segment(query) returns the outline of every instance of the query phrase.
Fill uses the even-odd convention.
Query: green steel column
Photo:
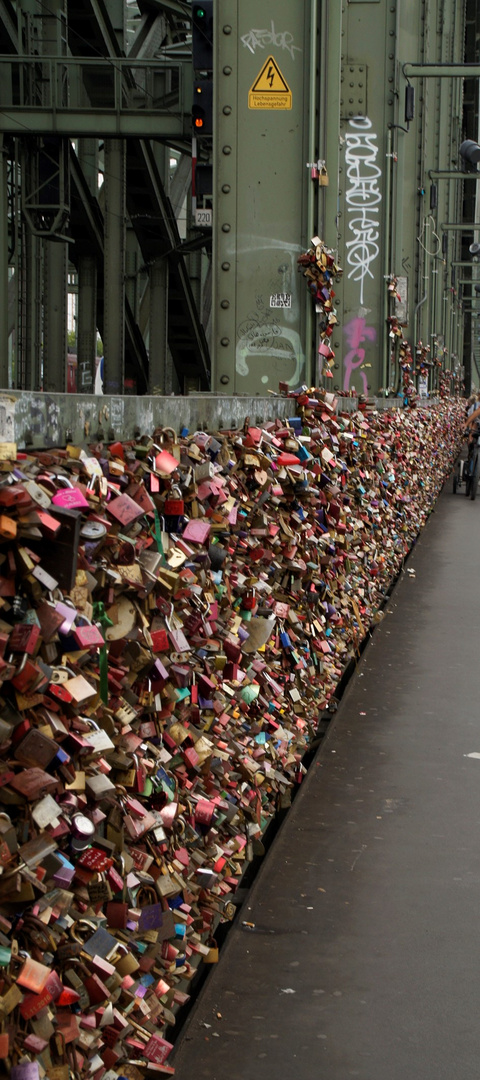
[[[149,391],[163,394],[167,393],[166,382],[167,327],[168,263],[166,258],[158,258],[150,269],[150,311],[149,334]]]
[[[67,244],[47,239],[44,243],[44,315],[43,338],[43,389],[48,392],[66,392],[67,354]]]
[[[19,303],[21,307],[21,318],[23,330],[21,356],[20,355],[20,342],[17,346],[17,374],[16,381],[18,388],[30,390],[38,389],[42,384],[41,376],[42,348],[41,274],[42,268],[42,241],[31,233],[26,225],[23,231],[22,256],[22,274],[18,275]],[[23,379],[19,374],[23,370]]]
[[[380,337],[382,355],[380,371],[383,389],[388,389],[391,383],[390,374],[390,350],[389,325],[387,321],[389,309],[389,296],[385,281],[393,270],[391,259],[392,222],[392,152],[393,140],[392,129],[389,128],[387,134],[387,143],[385,173],[385,228],[384,251],[384,279],[383,298],[382,327]]]
[[[77,392],[82,393],[92,393],[95,380],[97,337],[97,265],[95,257],[83,253],[78,259],[78,312],[77,335]],[[94,139],[80,139],[78,143],[78,158],[83,174],[92,196],[96,197],[98,189],[98,141]]]
[[[339,190],[340,258],[344,271],[343,279],[335,290],[338,294],[343,348],[343,368],[339,381],[340,389],[364,394],[375,393],[385,382],[384,334],[386,271],[390,225],[388,218],[389,185],[388,126],[395,118],[394,80],[396,69],[395,39],[397,4],[371,0],[355,1],[344,6],[342,50],[341,99],[342,177]]]
[[[321,28],[320,49],[320,160],[325,160],[329,181],[328,186],[319,189],[319,224],[318,233],[328,246],[338,253],[338,192],[340,176],[340,143],[339,139],[341,76],[342,32],[343,8],[342,3],[321,2],[320,7]],[[341,360],[341,326],[336,326],[332,341],[333,348],[337,355],[335,366],[338,371]],[[342,321],[341,305],[337,300],[339,321]],[[339,390],[340,384],[335,374],[334,388]]]
[[[68,267],[66,243],[53,240],[44,240],[44,269],[43,386],[46,391],[62,392],[66,389],[67,351],[67,281]],[[64,0],[42,0],[41,10],[42,16],[42,51],[46,56],[53,55],[59,56],[66,54],[66,35],[65,4]],[[58,73],[58,85],[56,89],[56,100],[62,101],[64,92],[61,81],[61,70],[59,66]]]
[[[125,303],[125,178],[126,156],[124,141],[109,139],[105,140],[104,221],[104,379],[103,389],[105,394],[124,394],[124,385]]]
[[[322,52],[320,69],[321,73],[321,158],[325,160],[329,181],[328,187],[322,189],[324,196],[324,207],[322,227],[322,237],[327,245],[336,251],[338,244],[338,227],[337,223],[338,203],[338,187],[340,164],[340,144],[338,134],[340,109],[342,34],[342,3],[321,3],[322,25],[321,48]]]
[[[168,287],[169,283],[168,258],[164,256],[156,259],[150,270],[149,280],[150,298],[149,341],[149,391],[164,394],[171,392],[171,374],[167,369],[168,315]],[[155,159],[165,190],[168,190],[169,178],[169,151],[164,146],[156,145],[154,149]]]
[[[308,145],[308,157],[309,167],[307,173],[310,177],[307,194],[307,232],[309,239],[318,233],[318,197],[315,188],[318,183],[311,178],[312,165],[319,160],[318,87],[317,71],[318,57],[319,18],[318,0],[310,0],[310,11],[305,11],[306,19],[309,15],[310,44],[308,72],[309,76],[309,103],[308,112],[309,122]],[[306,358],[304,379],[307,383],[317,385],[317,362],[318,336],[314,319],[315,313],[311,298],[306,290],[304,297],[305,315],[305,346]]]
[[[236,258],[237,236],[237,206],[236,185],[241,181],[237,173],[237,135],[239,120],[238,83],[239,78],[237,49],[238,31],[238,0],[217,0],[214,7],[214,71],[214,102],[215,114],[213,156],[214,181],[213,256],[212,324],[213,330],[211,354],[212,370],[212,388],[232,394],[236,391],[235,340],[236,336],[237,264]]]
[[[459,195],[462,189],[462,181],[457,179],[464,169],[458,164],[456,171],[450,168],[457,158],[461,124],[461,108],[458,96],[461,85],[460,79],[439,79],[439,119],[437,145],[438,193],[437,223],[455,219]],[[443,369],[450,367],[450,356],[452,349],[450,335],[450,320],[447,315],[451,301],[450,284],[450,274],[451,258],[455,259],[456,238],[447,232],[448,248],[444,265],[437,264],[439,268],[437,295],[437,327],[443,352],[441,353]],[[453,59],[459,34],[462,38],[462,27],[456,28],[456,19],[458,12],[454,9],[461,6],[448,3],[444,5],[442,27],[441,58],[445,64]],[[442,229],[438,227],[441,242],[443,238]]]
[[[97,281],[97,269],[95,257],[87,255],[81,255],[78,259],[78,311],[77,334],[77,392],[82,393],[92,393],[95,380],[96,350],[97,336],[96,325]]]
[[[8,210],[7,187],[7,159],[3,136],[0,136],[0,257],[1,261],[0,268],[0,388],[7,388],[9,384],[8,357],[8,341],[9,337],[8,328]]]
[[[213,300],[213,387],[228,393],[276,390],[280,380],[295,386],[306,378],[305,283],[297,270],[297,256],[310,241],[307,225],[309,129],[310,79],[317,77],[311,70],[311,0],[279,0],[274,8],[265,0],[217,0],[215,7],[215,88],[216,130],[214,152],[214,262],[217,277]]]
[[[96,197],[98,190],[98,140],[94,139],[83,138],[78,140],[78,146],[77,151],[79,163],[82,169],[83,174],[92,196]]]

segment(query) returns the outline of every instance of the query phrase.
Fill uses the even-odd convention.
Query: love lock
[[[171,427],[164,427],[166,428],[156,430],[154,434],[154,438],[160,445],[160,449],[167,449],[170,454],[179,462],[181,457],[181,449],[178,440],[177,432]]]
[[[181,549],[177,547],[173,547],[170,551],[168,555],[167,562],[168,566],[174,569],[182,566],[186,561],[187,557]]]
[[[52,673],[50,681],[54,684],[58,685],[66,683],[70,678],[74,677],[74,672],[66,667],[57,667],[52,669]]]
[[[166,516],[181,517],[184,513],[184,502],[180,488],[177,486],[172,486],[164,504],[164,512]]]

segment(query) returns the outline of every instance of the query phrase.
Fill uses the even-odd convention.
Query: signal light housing
[[[197,2],[192,4],[192,57],[194,70],[209,71],[213,70],[213,0],[206,0],[202,3]]]
[[[192,126],[194,135],[198,138],[213,136],[213,84],[211,80],[205,79],[194,82],[194,91],[192,107]]]

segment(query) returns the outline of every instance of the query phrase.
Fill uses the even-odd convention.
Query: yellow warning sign
[[[248,108],[253,109],[291,110],[292,106],[292,93],[274,58],[270,56],[263,67],[249,92]]]

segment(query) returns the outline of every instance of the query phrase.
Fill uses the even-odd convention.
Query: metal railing
[[[16,57],[0,55],[0,131],[19,133],[55,133],[73,136],[84,134],[133,134],[148,137],[155,133],[155,122],[159,125],[159,134],[183,133],[191,108],[191,72],[188,65],[176,60],[145,60],[28,56]]]

